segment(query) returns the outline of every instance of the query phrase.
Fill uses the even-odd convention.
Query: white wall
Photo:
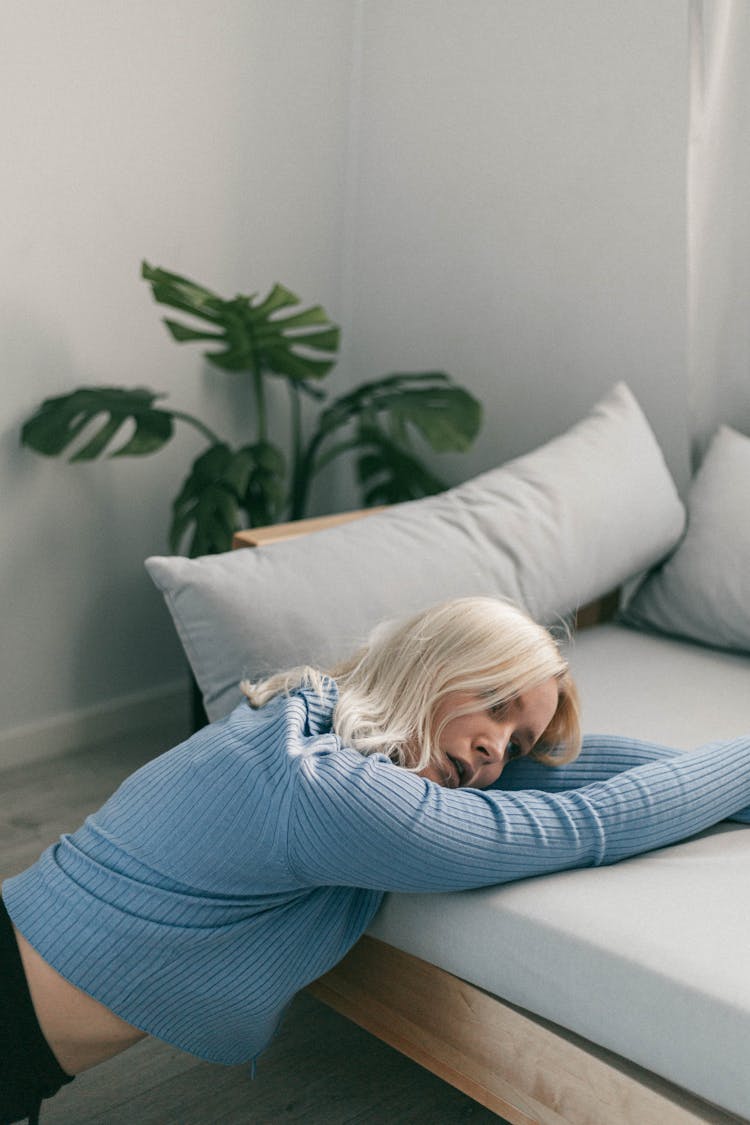
[[[675,473],[683,480],[688,467],[685,431],[685,177],[687,136],[688,28],[686,5],[679,0],[470,0],[381,0],[364,6],[356,222],[348,269],[352,280],[350,349],[359,374],[442,366],[474,388],[487,407],[483,436],[465,460],[443,462],[446,475],[463,474],[496,464],[545,440],[576,419],[616,380],[625,378],[646,408]]]
[[[170,503],[201,443],[186,430],[170,448],[149,459],[70,467],[19,448],[19,426],[43,398],[88,383],[151,386],[235,439],[242,429],[226,420],[243,399],[232,376],[207,368],[198,350],[171,343],[139,271],[141,259],[190,275],[226,294],[283,281],[304,296],[335,308],[340,299],[341,222],[347,148],[352,8],[346,0],[106,0],[27,0],[4,7],[0,21],[0,148],[4,154],[0,227],[0,353],[3,375],[0,438],[0,595],[3,641],[0,651],[0,761],[51,745],[55,724],[79,737],[75,715],[116,698],[185,682],[183,661],[171,624],[142,567],[144,556],[165,552]]]
[[[750,134],[747,125],[750,114],[750,5],[744,0],[692,0],[692,84],[688,187],[689,212],[688,223],[689,272],[688,379],[691,428],[696,437],[696,452],[701,453],[718,423],[724,421],[750,434],[750,213],[747,202],[750,189]]]
[[[243,398],[229,378],[207,370],[196,351],[170,342],[138,271],[142,256],[227,292],[283,281],[322,303],[345,328],[345,355],[333,382],[339,387],[391,370],[448,369],[478,394],[487,408],[484,434],[468,457],[439,462],[449,481],[473,474],[544,440],[575,420],[617,379],[626,378],[647,409],[678,478],[685,477],[685,182],[687,106],[687,17],[685,0],[430,0],[75,0],[30,0],[4,11],[0,48],[0,135],[6,156],[1,234],[4,393],[0,413],[2,655],[0,659],[0,761],[53,744],[60,725],[77,733],[121,696],[165,690],[182,681],[183,665],[169,620],[141,567],[144,556],[164,550],[168,505],[200,443],[186,432],[173,447],[148,460],[69,468],[18,448],[18,426],[42,398],[87,382],[153,386],[234,437],[224,420]],[[331,485],[340,505],[354,499],[344,479]]]

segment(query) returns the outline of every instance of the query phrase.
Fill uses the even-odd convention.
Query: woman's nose
[[[490,761],[498,763],[504,760],[505,754],[510,738],[510,734],[504,731],[502,732],[493,732],[488,734],[484,737],[477,740],[475,747],[477,751],[486,761]]]

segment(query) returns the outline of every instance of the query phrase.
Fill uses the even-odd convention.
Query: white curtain
[[[723,421],[750,434],[750,0],[691,0],[691,70],[690,137],[688,152],[688,367],[691,420],[698,455],[718,423]]]

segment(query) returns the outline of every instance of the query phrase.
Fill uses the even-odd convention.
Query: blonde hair
[[[552,678],[557,680],[559,693],[556,713],[531,755],[547,764],[564,764],[578,755],[581,741],[577,690],[554,636],[508,601],[489,597],[463,597],[440,603],[404,620],[383,623],[374,630],[364,648],[328,672],[337,684],[339,696],[333,717],[333,729],[343,742],[365,754],[383,752],[399,765],[419,773],[437,760],[439,733],[434,727],[434,716],[441,701],[451,692],[464,692],[479,696],[487,707],[499,706]],[[274,697],[305,684],[324,694],[324,673],[309,667],[298,667],[253,684],[245,680],[240,686],[254,708],[260,707]]]

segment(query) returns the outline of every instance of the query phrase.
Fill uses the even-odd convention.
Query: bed
[[[147,568],[163,592],[212,718],[227,712],[235,698],[237,676],[307,660],[328,663],[381,617],[459,593],[495,591],[515,598],[546,622],[573,622],[568,654],[582,692],[585,730],[635,735],[683,748],[750,732],[750,552],[741,514],[749,509],[750,439],[725,427],[716,435],[687,498],[689,521],[647,422],[628,390],[620,385],[572,430],[530,454],[438,497],[371,514],[361,513],[238,534],[235,546],[256,548],[200,560],[151,559]],[[727,822],[688,841],[608,868],[575,871],[457,895],[388,895],[370,930],[337,968],[309,986],[315,995],[515,1125],[678,1125],[750,1121],[750,976],[746,953],[750,922],[750,832]],[[624,585],[630,596],[606,594]]]

